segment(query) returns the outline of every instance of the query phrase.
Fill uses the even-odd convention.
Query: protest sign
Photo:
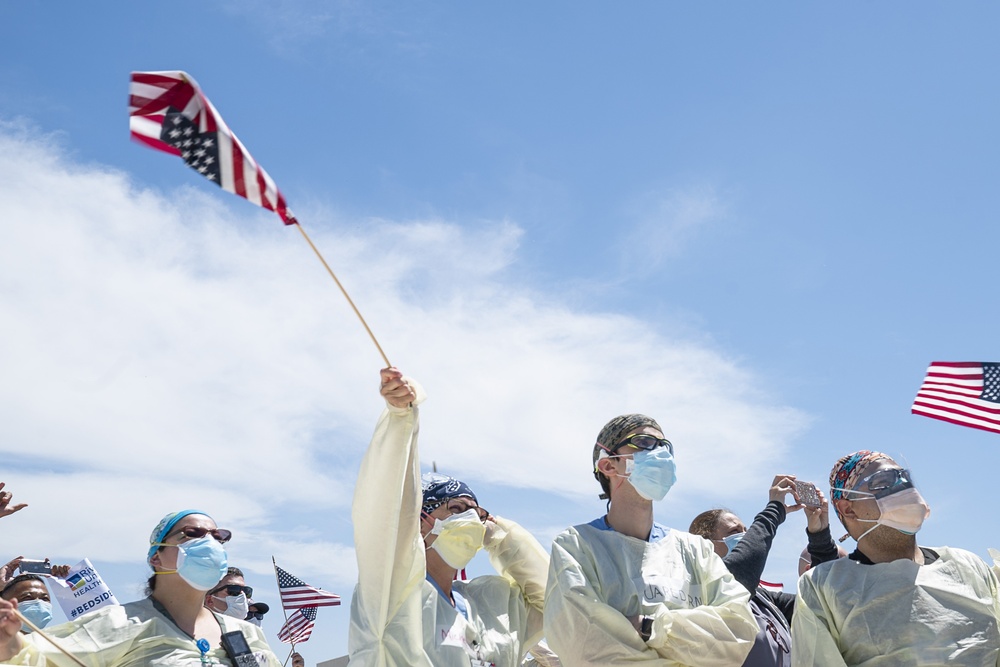
[[[72,620],[84,614],[108,605],[118,605],[119,603],[99,574],[87,558],[71,568],[66,578],[47,577],[55,596],[68,619]]]

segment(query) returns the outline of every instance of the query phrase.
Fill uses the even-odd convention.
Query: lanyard
[[[151,596],[149,598],[154,608],[171,622],[178,630],[192,639],[196,638],[179,626],[162,603]],[[200,663],[203,665],[213,665],[212,659],[208,657],[207,653],[211,650],[211,646],[207,639],[200,638],[195,643],[200,655]],[[220,629],[223,629],[220,622]],[[215,616],[213,611],[213,618]]]

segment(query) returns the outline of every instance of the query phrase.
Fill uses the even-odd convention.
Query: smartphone
[[[795,480],[795,484],[796,490],[800,503],[810,507],[817,507],[821,506],[821,502],[817,488],[813,483]]]
[[[222,645],[233,664],[237,667],[259,667],[259,663],[250,648],[246,639],[241,631],[233,631],[222,634],[221,641]]]
[[[51,564],[49,559],[41,560],[36,560],[22,559],[19,566],[19,571],[22,573],[45,574],[51,574]]]

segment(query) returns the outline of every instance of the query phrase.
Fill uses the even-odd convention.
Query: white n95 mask
[[[462,570],[482,547],[485,535],[485,526],[474,509],[470,509],[466,511],[443,520],[436,519],[430,533],[437,536],[430,548],[434,549],[450,567]]]
[[[227,606],[226,610],[220,613],[224,615],[242,620],[244,620],[248,614],[249,610],[249,602],[245,594],[241,592],[238,596],[224,596],[226,597],[212,596],[217,600],[225,602]]]
[[[858,538],[858,542],[879,525],[884,525],[908,535],[916,534],[922,526],[923,521],[930,515],[930,508],[917,490],[911,487],[897,493],[877,498],[876,502],[881,513],[879,518],[874,520],[866,519],[856,519],[863,522],[872,522],[876,524]]]

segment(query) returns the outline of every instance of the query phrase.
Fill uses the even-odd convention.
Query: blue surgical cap
[[[178,522],[185,517],[194,514],[198,514],[207,516],[211,518],[206,512],[193,509],[190,509],[168,514],[162,518],[153,531],[150,536],[150,546],[147,555],[147,562],[155,554],[159,547],[156,545],[162,542]]]

